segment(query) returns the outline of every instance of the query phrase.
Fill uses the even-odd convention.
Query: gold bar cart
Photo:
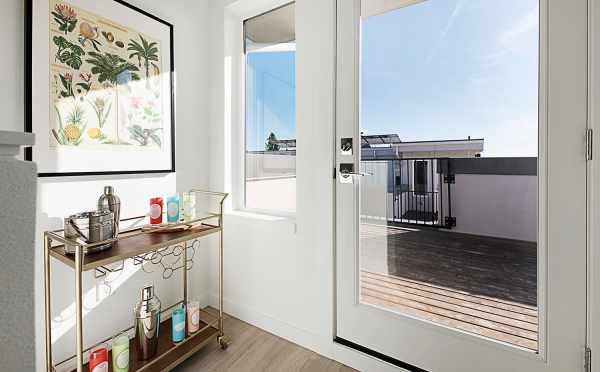
[[[223,330],[223,204],[228,194],[219,192],[194,189],[190,193],[213,201],[214,209],[209,208],[199,213],[196,208],[196,217],[181,222],[172,226],[184,225],[191,226],[187,230],[181,231],[154,233],[145,232],[135,223],[147,223],[147,217],[143,216],[125,219],[121,222],[133,223],[135,226],[120,232],[118,238],[91,244],[84,244],[64,237],[64,230],[44,231],[44,281],[45,303],[46,360],[47,372],[53,372],[75,359],[77,372],[84,372],[84,355],[95,346],[110,340],[110,338],[101,341],[85,349],[83,341],[83,309],[82,288],[83,272],[94,271],[97,278],[122,269],[126,260],[133,260],[133,265],[162,264],[162,258],[169,256],[178,256],[182,264],[176,267],[163,267],[163,278],[168,279],[177,269],[182,269],[183,285],[183,299],[161,311],[168,315],[173,308],[188,302],[188,287],[187,272],[193,264],[193,257],[188,257],[190,252],[194,254],[201,238],[215,234],[219,234],[219,306],[217,315],[202,309],[200,330],[188,335],[186,323],[185,340],[176,344],[170,341],[171,318],[161,316],[162,321],[160,325],[158,351],[157,356],[147,361],[137,361],[134,339],[130,339],[130,371],[162,371],[172,369],[207,344],[214,336],[222,349],[226,349],[229,344]],[[52,357],[51,312],[51,276],[50,267],[51,257],[75,270],[75,292],[76,354],[55,364]],[[104,251],[85,255],[86,249],[112,242],[112,247]],[[68,254],[65,249],[66,244],[74,249],[75,254]],[[108,265],[123,262],[120,269],[112,268]],[[133,331],[133,326],[121,331],[128,332]]]

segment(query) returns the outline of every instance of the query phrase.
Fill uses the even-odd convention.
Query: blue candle
[[[179,222],[179,210],[180,212],[179,203],[179,199],[178,195],[173,195],[175,196],[168,197],[167,200],[167,221],[170,223],[175,223]]]
[[[185,334],[185,310],[182,308],[178,308],[173,311],[172,316],[172,341],[176,343],[184,340]]]

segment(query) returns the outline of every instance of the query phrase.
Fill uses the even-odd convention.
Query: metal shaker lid
[[[158,311],[160,313],[161,303],[157,296],[155,295],[153,285],[149,285],[144,287],[141,291],[141,299],[139,303],[135,306],[135,314],[137,318],[144,318],[155,315]]]
[[[104,194],[109,195],[113,194],[114,190],[112,186],[105,186],[104,189]]]
[[[143,288],[141,292],[141,297],[142,301],[147,301],[151,300],[154,296],[154,290],[152,285],[151,285]]]

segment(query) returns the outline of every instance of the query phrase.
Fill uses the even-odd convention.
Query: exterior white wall
[[[537,176],[501,175],[482,175],[456,174],[456,181],[452,189],[452,214],[457,218],[457,227],[452,231],[530,241],[537,241]]]
[[[159,0],[130,0],[131,3],[174,24],[176,81],[176,163],[177,173],[165,175],[104,176],[44,178],[38,180],[36,239],[35,274],[35,300],[36,364],[38,372],[44,369],[44,345],[42,251],[42,231],[62,227],[62,217],[74,212],[93,208],[104,185],[113,185],[123,204],[122,217],[144,214],[147,209],[147,199],[152,195],[166,195],[193,187],[206,187],[208,183],[208,106],[209,102],[207,54],[208,34],[208,1],[187,0],[167,3]],[[86,274],[84,291],[92,296],[84,304],[91,311],[86,315],[84,337],[86,344],[108,336],[131,324],[131,312],[140,287],[148,282],[158,285],[158,294],[165,304],[181,295],[179,274],[169,281],[163,281],[160,277],[127,270],[126,275],[113,276],[113,294],[97,305],[95,299],[94,278]],[[23,32],[24,2],[20,0],[3,0],[0,15],[0,37],[5,53],[0,62],[0,79],[2,86],[0,93],[1,130],[23,130],[24,36]],[[68,331],[54,344],[55,362],[75,352],[75,341],[72,323],[73,313],[74,278],[71,270],[54,262],[52,266],[54,280],[53,291],[54,295],[53,314]],[[190,280],[191,295],[207,303],[209,261],[201,259],[195,263]],[[203,243],[200,256],[207,253],[207,243]]]
[[[360,179],[361,199],[361,217],[367,219],[372,223],[385,223],[387,219],[393,217],[393,207],[392,194],[388,193],[388,162],[383,161],[360,162],[361,172],[370,174],[369,176],[365,176]]]
[[[296,171],[296,155],[274,154],[248,153],[246,155],[246,165],[245,174],[247,179],[295,175]]]
[[[504,175],[456,174],[456,183],[451,186],[452,215],[457,218],[457,225],[451,231],[480,235],[530,241],[537,241],[537,176]],[[378,220],[393,219],[393,203],[392,194],[387,191],[387,162],[362,162],[361,171],[371,172],[374,176],[365,176],[361,181],[361,216],[369,218],[372,223]],[[402,193],[402,212],[412,209],[431,211],[431,199],[427,196],[416,196]],[[448,196],[446,183],[442,187],[443,200],[447,201]],[[443,202],[444,214],[448,215],[447,202]],[[440,209],[439,205],[435,208]]]

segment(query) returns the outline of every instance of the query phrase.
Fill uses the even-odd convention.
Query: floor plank
[[[223,351],[217,346],[216,341],[210,344],[176,368],[175,371],[182,372],[192,371],[215,372],[247,372],[251,371],[286,372],[311,372],[315,371],[332,372],[350,372],[355,370],[313,352],[232,317],[227,317],[224,322],[225,332],[232,342],[228,349]]]
[[[377,280],[381,283],[389,283],[393,285],[417,290],[428,295],[438,295],[457,300],[471,303],[475,305],[480,305],[493,307],[497,309],[516,314],[521,314],[530,318],[523,318],[536,321],[537,317],[537,307],[525,305],[484,296],[470,294],[466,292],[456,290],[452,288],[443,287],[421,282],[409,280],[403,278],[375,273],[362,270],[362,275],[367,278],[373,278]]]
[[[480,319],[484,321],[490,321],[496,324],[507,326],[509,328],[517,328],[523,330],[531,331],[536,339],[538,329],[537,324],[497,315],[489,311],[476,310],[459,304],[455,304],[431,299],[427,297],[417,294],[411,294],[392,288],[385,286],[381,286],[374,282],[368,282],[362,281],[361,288],[368,292],[373,296],[384,296],[400,300],[404,303],[412,306],[422,308],[427,307],[428,311],[434,312],[443,315],[449,313],[453,314],[456,313],[462,316],[467,317],[476,323]]]

